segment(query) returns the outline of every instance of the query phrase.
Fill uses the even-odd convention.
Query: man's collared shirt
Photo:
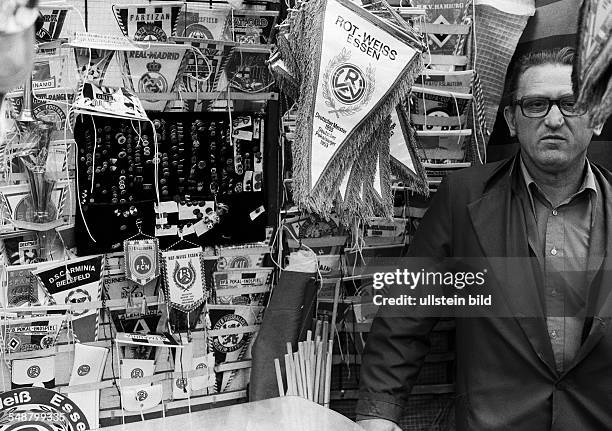
[[[544,294],[548,331],[555,359],[557,371],[562,372],[571,362],[580,348],[590,281],[588,266],[588,261],[591,254],[603,255],[603,250],[591,250],[591,232],[595,229],[604,229],[604,221],[602,217],[596,217],[598,205],[602,205],[601,196],[589,162],[587,161],[583,180],[579,189],[567,199],[554,207],[530,175],[521,157],[520,170],[526,186],[518,190],[527,190],[530,209],[526,218],[529,243],[540,264],[542,271],[544,286]]]

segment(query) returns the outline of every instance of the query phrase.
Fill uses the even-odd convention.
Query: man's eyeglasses
[[[523,116],[530,118],[542,118],[547,116],[553,104],[556,104],[563,115],[567,117],[572,117],[584,115],[586,113],[586,109],[578,109],[574,95],[569,95],[556,99],[551,99],[540,96],[527,96],[517,100],[513,101],[512,105],[520,105]]]

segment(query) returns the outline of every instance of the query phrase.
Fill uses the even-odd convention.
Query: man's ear
[[[504,108],[503,114],[504,112],[504,117],[508,127],[510,134],[511,137],[515,137],[517,135],[516,130],[514,107],[510,105],[509,105]]]
[[[599,136],[601,133],[605,123],[603,122],[594,127],[593,130],[594,135]]]

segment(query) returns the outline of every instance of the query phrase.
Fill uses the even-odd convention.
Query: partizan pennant
[[[129,240],[124,242],[125,264],[125,269],[126,277],[138,284],[143,286],[159,276],[159,265],[158,263],[159,247],[157,239],[144,239],[142,240]]]
[[[158,4],[147,4],[113,5],[113,10],[118,23],[124,35],[137,41],[150,41],[167,42],[168,38],[176,35],[176,26],[183,3],[178,2]]]
[[[205,301],[205,286],[204,271],[202,265],[202,252],[201,248],[190,248],[192,249],[166,251],[161,254],[162,269],[163,273],[166,299],[170,307],[186,312],[192,311]]]
[[[305,15],[313,21],[306,31],[311,52],[303,52],[299,54],[314,57],[314,69],[303,71],[296,131],[295,161],[295,196],[301,206],[322,213],[328,213],[332,207],[332,199],[345,173],[349,169],[373,134],[380,133],[384,121],[391,111],[407,94],[422,65],[420,53],[421,46],[414,46],[411,39],[386,22],[347,0],[311,0],[306,5]],[[314,99],[311,88],[315,88]]]

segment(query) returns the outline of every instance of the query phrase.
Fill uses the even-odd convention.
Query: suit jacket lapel
[[[593,232],[593,241],[603,241],[606,255],[602,258],[597,256],[589,257],[589,270],[598,268],[598,275],[591,277],[592,282],[589,291],[595,291],[594,305],[590,304],[587,312],[594,314],[593,323],[590,331],[571,365],[566,372],[575,366],[590,353],[606,333],[612,322],[612,279],[612,257],[607,255],[607,251],[612,245],[612,227],[610,218],[612,217],[612,188],[609,178],[594,166],[593,171],[597,179],[602,196],[603,208],[598,209],[597,216],[603,218],[605,222],[604,232]],[[589,297],[589,302],[593,301]]]
[[[502,283],[497,287],[508,305],[510,310],[525,334],[539,358],[556,374],[554,357],[545,322],[542,318],[544,311],[536,280],[539,268],[534,259],[529,259],[529,245],[527,239],[527,230],[520,200],[513,196],[510,175],[500,185],[467,206],[475,232],[484,254],[489,260],[496,276]],[[531,270],[527,270],[523,267],[517,269],[517,263],[528,261],[533,263]],[[509,257],[509,259],[499,259],[503,257]]]

